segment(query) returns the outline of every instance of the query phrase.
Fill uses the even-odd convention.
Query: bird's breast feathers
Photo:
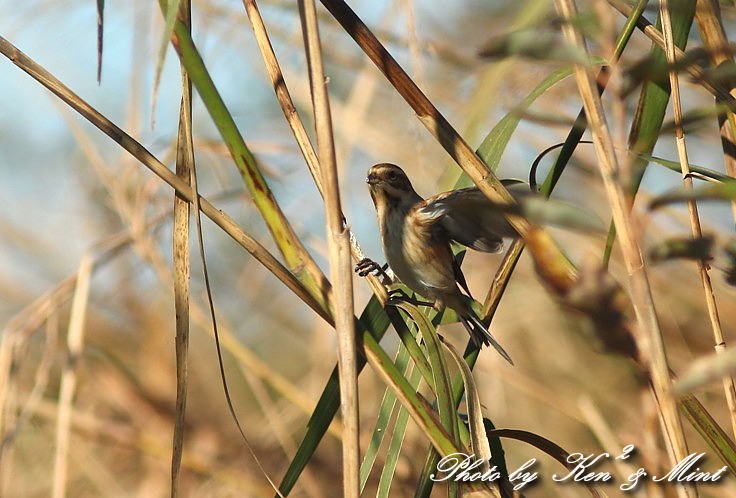
[[[451,264],[451,253],[446,242],[436,240],[426,223],[422,223],[422,219],[409,215],[401,215],[397,213],[396,217],[389,216],[382,228],[384,251],[388,263],[395,275],[407,286],[426,297],[433,297],[439,292],[446,292],[455,288],[456,286]]]

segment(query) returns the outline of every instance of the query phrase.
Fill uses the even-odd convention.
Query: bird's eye
[[[388,179],[391,181],[395,181],[397,178],[397,173],[394,171],[390,171],[388,174]]]

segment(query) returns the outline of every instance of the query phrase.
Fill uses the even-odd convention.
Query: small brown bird
[[[505,220],[497,208],[476,188],[466,188],[444,193],[425,199],[416,193],[404,171],[396,165],[385,163],[375,165],[369,169],[366,181],[376,208],[383,249],[388,265],[398,279],[415,292],[432,300],[432,305],[440,312],[446,305],[455,311],[477,346],[491,345],[512,365],[512,359],[491,335],[470,306],[471,296],[464,277],[452,254],[449,241],[455,241],[475,250],[493,253],[500,252],[503,246],[502,237],[518,237],[517,233]],[[366,259],[357,264],[356,271],[362,276],[375,271],[381,272],[382,268],[371,260]],[[458,283],[467,294],[461,293]]]

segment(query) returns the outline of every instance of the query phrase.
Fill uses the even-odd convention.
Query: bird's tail
[[[493,346],[502,357],[512,365],[514,364],[511,358],[503,348],[490,333],[470,306],[465,307],[468,313],[458,314],[461,322],[464,326],[477,346],[481,348],[483,344]]]

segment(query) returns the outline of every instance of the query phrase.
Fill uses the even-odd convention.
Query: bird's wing
[[[486,196],[475,187],[471,187],[448,192],[426,199],[421,207],[417,208],[417,213],[427,225],[431,225],[433,230],[443,233],[446,237],[466,246],[479,251],[493,253],[499,252],[503,249],[502,237],[518,237],[517,233],[503,217],[499,208],[489,201]],[[527,185],[514,183],[508,187],[513,196],[517,198],[532,194]]]

